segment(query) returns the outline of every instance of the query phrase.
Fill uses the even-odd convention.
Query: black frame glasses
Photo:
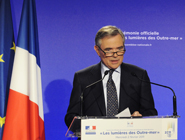
[[[123,46],[124,49],[120,51],[114,52],[106,52],[102,50],[100,46],[97,47],[106,55],[104,56],[112,57],[110,56],[114,56],[115,52],[118,56],[120,56],[124,55],[126,51],[125,46]]]

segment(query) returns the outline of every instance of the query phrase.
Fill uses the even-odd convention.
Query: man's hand
[[[143,115],[138,112],[140,111],[135,111],[131,116],[141,116]]]

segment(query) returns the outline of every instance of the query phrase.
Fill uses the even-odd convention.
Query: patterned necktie
[[[112,79],[112,73],[115,71],[111,69],[109,73],[109,78],[107,84],[107,116],[115,116],[118,112],[118,104],[117,93],[115,85],[113,80]]]

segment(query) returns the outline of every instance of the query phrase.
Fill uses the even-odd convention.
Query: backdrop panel
[[[151,81],[166,85],[172,87],[176,93],[177,97],[178,114],[182,117],[179,120],[179,140],[181,140],[185,137],[183,124],[185,124],[184,102],[185,96],[184,92],[185,90],[185,56],[184,58],[185,48],[184,46],[185,42],[185,9],[184,11],[185,2],[181,0],[138,0],[100,0],[86,1],[68,0],[54,0],[50,1],[40,0],[36,1],[38,22],[39,36],[40,50],[44,104],[46,139],[51,140],[68,139],[64,136],[67,129],[64,122],[64,118],[69,101],[72,85],[74,73],[79,70],[86,67],[99,62],[100,60],[93,48],[94,46],[94,38],[96,33],[102,26],[109,25],[115,25],[123,30],[126,36],[126,42],[125,42],[127,51],[124,57],[124,62],[134,64],[147,70]],[[152,86],[152,90],[156,107],[160,115],[172,115],[172,97],[173,95],[171,91],[160,87]],[[23,0],[16,0],[12,1],[15,32],[17,33]]]

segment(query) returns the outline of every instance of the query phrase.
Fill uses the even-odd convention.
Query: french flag
[[[40,59],[39,52],[38,33],[36,11],[35,0],[24,0],[22,12],[16,49],[14,61],[12,74],[9,95],[7,109],[5,124],[3,136],[3,140],[45,140],[44,124],[43,105],[42,97],[41,76]]]
[[[96,130],[96,126],[86,126],[85,129],[88,130]]]

